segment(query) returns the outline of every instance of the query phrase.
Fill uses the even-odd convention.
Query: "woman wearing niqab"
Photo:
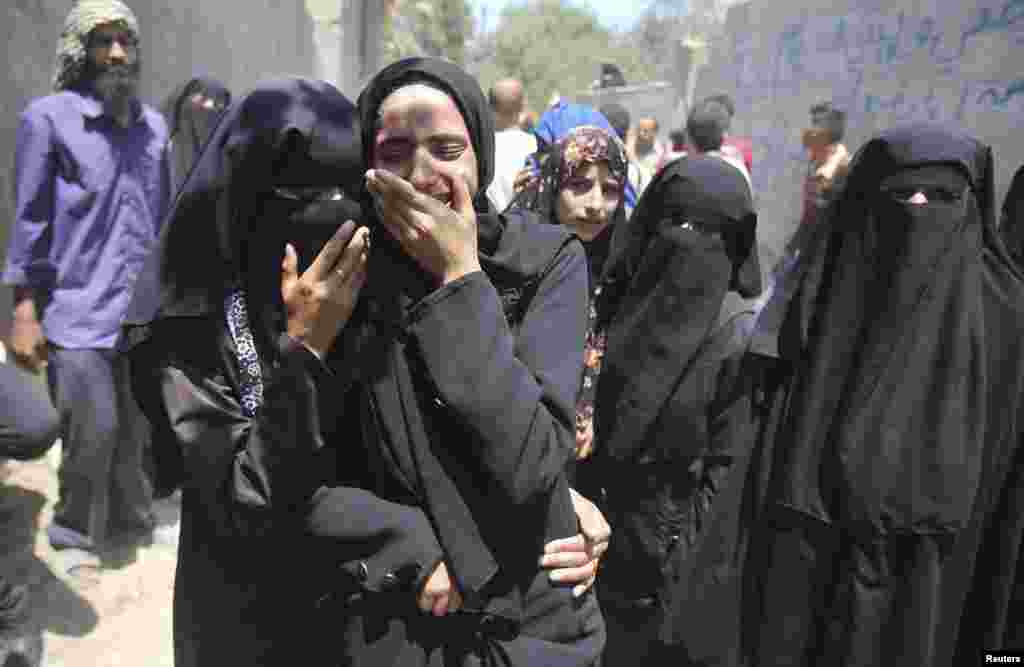
[[[413,59],[388,67],[371,82],[355,109],[329,85],[296,79],[265,84],[232,106],[190,175],[163,240],[163,297],[158,316],[135,346],[138,400],[156,427],[177,440],[183,492],[182,530],[175,590],[176,665],[285,664],[287,660],[348,665],[591,665],[603,647],[603,623],[594,595],[553,582],[537,562],[547,542],[574,536],[578,527],[563,470],[572,450],[572,403],[582,363],[586,271],[582,248],[564,232],[490,211],[483,194],[493,167],[492,129],[482,91],[463,71],[439,61]],[[374,139],[378,108],[389,94],[411,81],[430,81],[457,101],[478,155],[480,189],[475,197],[481,270],[441,287],[401,249],[373,210],[360,205],[365,169],[373,154],[362,142]],[[300,272],[328,251],[324,245],[345,218],[358,219],[374,231],[363,288],[346,324],[326,352],[300,343],[290,332],[293,314],[283,303],[281,270],[286,240],[295,248]],[[449,574],[459,596],[445,594],[446,610],[424,610],[416,595],[441,570]]]
[[[800,280],[779,334],[779,358],[749,357],[757,437],[746,487],[744,531],[732,558],[744,562],[742,645],[748,665],[965,665],[980,661],[984,649],[1021,648],[1020,617],[1010,613],[1024,522],[1021,406],[1024,399],[1024,283],[996,234],[990,148],[946,127],[925,124],[894,128],[875,137],[857,153],[844,194],[833,209],[827,240]]]
[[[734,516],[718,505],[721,489],[738,484],[732,471],[744,456],[737,432],[749,423],[749,414],[735,389],[753,315],[743,300],[760,292],[760,274],[755,247],[756,217],[746,183],[737,171],[713,157],[697,156],[675,161],[658,174],[644,193],[630,221],[614,229],[597,309],[607,345],[596,387],[594,408],[595,443],[593,456],[579,466],[578,488],[585,496],[595,497],[612,527],[613,537],[596,585],[609,628],[606,664],[617,665],[633,659],[654,664],[685,664],[706,658],[707,644],[715,648],[717,624],[712,578],[735,579],[728,566],[715,560],[719,546],[705,537],[719,516]],[[706,552],[711,563],[699,570],[689,562]],[[679,607],[685,600],[693,601],[690,610]]]
[[[168,124],[168,140],[171,157],[170,164],[172,193],[177,193],[180,189],[221,116],[231,101],[231,93],[223,83],[214,78],[206,76],[196,76],[176,88],[165,100],[161,107]]]
[[[1009,253],[1019,266],[1024,267],[1024,165],[1016,172],[1004,201],[1000,223],[1000,233]]]

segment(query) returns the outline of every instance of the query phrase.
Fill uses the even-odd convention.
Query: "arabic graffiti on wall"
[[[726,90],[735,96],[738,109],[747,110],[739,130],[751,136],[755,145],[754,188],[776,199],[790,199],[785,204],[771,203],[777,215],[795,220],[805,155],[799,139],[810,104],[827,98],[847,111],[850,140],[854,146],[876,130],[902,122],[919,120],[957,123],[978,134],[987,128],[1020,125],[1024,116],[1024,0],[976,0],[957,4],[946,0],[849,0],[846,11],[823,13],[815,0],[771,1],[736,12],[740,20],[729,26],[728,43],[713,61],[707,81],[700,84],[699,94]]]

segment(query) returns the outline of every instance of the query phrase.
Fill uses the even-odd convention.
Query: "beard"
[[[87,66],[83,78],[86,83],[85,87],[90,90],[103,104],[106,111],[111,114],[117,116],[127,112],[133,102],[137,99],[141,67],[140,61],[136,60],[133,64],[99,66],[90,62]]]

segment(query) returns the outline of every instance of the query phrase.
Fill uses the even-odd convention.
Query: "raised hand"
[[[287,313],[287,333],[308,347],[322,359],[351,316],[366,278],[366,270],[369,248],[369,230],[365,227],[356,228],[354,221],[346,221],[337,231],[320,252],[312,264],[300,277],[297,272],[298,260],[294,247],[288,244],[282,267],[282,296]]]
[[[452,197],[449,204],[414,189],[410,183],[386,170],[375,169],[367,172],[367,187],[374,197],[383,226],[421,267],[444,285],[470,273],[481,270],[478,256],[476,216],[467,184],[464,177],[458,174],[441,173],[450,182]]]

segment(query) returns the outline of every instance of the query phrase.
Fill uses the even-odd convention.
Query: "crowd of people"
[[[0,457],[38,458],[60,438],[59,498],[46,533],[61,575],[83,587],[103,581],[105,545],[153,534],[153,499],[180,493],[181,517],[173,605],[174,664],[185,667],[232,664],[616,666],[634,664],[705,666],[979,664],[984,653],[1024,649],[1024,334],[1024,169],[1017,176],[1001,212],[995,202],[992,149],[954,127],[922,123],[885,129],[852,153],[844,146],[845,113],[826,101],[813,106],[803,140],[808,155],[802,217],[779,262],[763,273],[759,260],[751,141],[730,133],[736,105],[726,94],[701,99],[664,144],[655,118],[632,119],[621,104],[597,109],[563,100],[551,105],[524,130],[524,86],[507,78],[485,91],[464,68],[436,58],[409,58],[387,65],[351,101],[328,83],[295,76],[268,80],[240,94],[210,76],[196,76],[169,95],[160,112],[139,100],[141,26],[122,0],[78,0],[61,32],[52,94],[31,102],[21,115],[15,160],[16,206],[3,280],[15,293],[9,364],[0,365]],[[0,665],[15,651],[29,664],[39,659],[41,639],[21,635],[28,593],[0,575]],[[28,375],[45,369],[48,398]]]

